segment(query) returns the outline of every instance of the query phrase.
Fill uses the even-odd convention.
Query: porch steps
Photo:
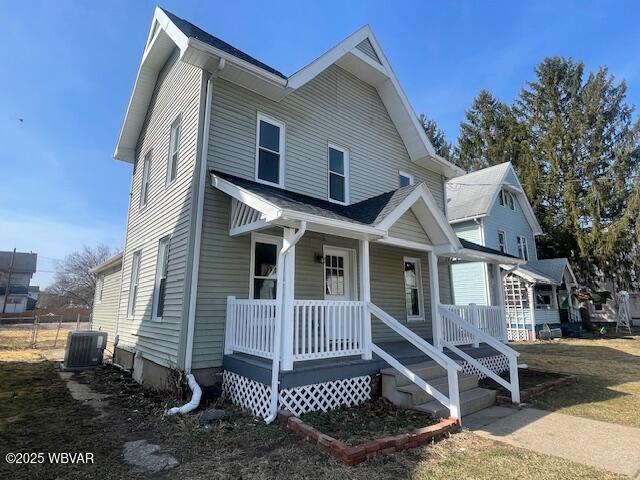
[[[448,409],[398,371],[392,368],[381,369],[382,379],[382,396],[401,408],[408,408],[428,413],[436,417],[449,417]],[[466,415],[483,409],[495,404],[497,391],[478,387],[479,379],[474,375],[458,373],[461,415]],[[433,361],[429,361],[406,366],[413,372],[443,394],[448,395],[448,379],[445,370]]]

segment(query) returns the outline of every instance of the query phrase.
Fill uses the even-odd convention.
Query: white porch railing
[[[360,355],[364,352],[364,334],[365,302],[355,301],[293,300],[293,338],[288,341],[293,341],[293,361],[311,360],[325,358]],[[228,297],[225,344],[225,354],[240,352],[272,359],[275,332],[276,300],[251,300]]]
[[[456,315],[486,334],[500,341],[507,342],[506,322],[503,313],[502,307],[498,306],[464,305],[446,305],[442,304],[440,307],[456,314]],[[441,326],[440,332],[442,339],[454,345],[462,345],[473,344],[477,346],[479,341],[469,330],[462,328],[447,318],[440,316]]]
[[[358,301],[330,301],[308,300],[294,300],[293,304],[294,310],[293,360],[296,361],[345,356],[358,355],[363,353],[363,339],[365,303]]]
[[[491,378],[511,392],[511,398],[514,403],[520,403],[520,396],[518,370],[517,359],[520,353],[506,345],[489,334],[472,324],[450,309],[441,304],[438,308],[438,321],[440,321],[443,330],[448,327],[450,332],[456,331],[455,338],[452,334],[447,338],[443,333],[443,337],[440,341],[440,345],[447,348],[473,366],[487,376]],[[477,344],[481,342],[485,343],[507,357],[509,364],[510,375],[508,381],[499,376],[487,367],[483,365],[477,360],[462,350],[452,341],[448,338],[473,339],[472,343]],[[449,327],[445,326],[449,323]]]
[[[267,358],[272,358],[274,341],[276,310],[276,300],[255,300],[237,299],[233,297],[227,297],[227,311],[225,341],[225,353],[230,354],[234,352],[240,352]]]

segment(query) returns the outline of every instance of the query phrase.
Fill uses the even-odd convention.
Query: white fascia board
[[[487,217],[487,214],[483,214],[479,215],[476,215],[449,220],[449,224],[456,224],[464,222],[473,221],[474,221]]]
[[[281,217],[284,220],[305,221],[309,224],[321,225],[339,230],[347,231],[365,235],[372,238],[381,238],[387,236],[387,231],[382,229],[366,225],[349,222],[296,211],[287,210],[283,210]],[[312,230],[313,229],[310,225],[308,229]]]
[[[123,253],[121,252],[108,259],[104,262],[88,270],[92,273],[99,273],[105,271],[122,264]]]
[[[398,205],[377,227],[388,231],[397,220],[410,208],[418,201],[422,200],[438,226],[447,239],[447,243],[457,249],[462,248],[455,233],[449,224],[441,211],[432,195],[425,184],[421,184]],[[433,238],[431,233],[425,230],[429,238]]]
[[[494,262],[506,265],[519,265],[527,263],[522,259],[507,257],[501,255],[484,252],[466,248],[462,248],[456,252],[452,256],[458,257],[465,259],[477,261],[478,260],[488,262]]]
[[[578,285],[578,283],[570,263],[568,259],[567,258],[566,264],[566,268],[569,272],[570,276],[572,280],[573,285]]]
[[[415,250],[427,252],[434,251],[434,247],[431,245],[412,241],[394,237],[388,237],[377,240],[377,243],[382,243],[388,245]]]
[[[265,200],[261,197],[213,174],[211,174],[212,185],[216,188],[265,215],[265,221],[271,221],[281,217],[283,213],[283,210],[269,202]]]

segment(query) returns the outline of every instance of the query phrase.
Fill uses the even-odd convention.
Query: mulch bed
[[[419,446],[445,437],[459,428],[459,422],[456,418],[436,419],[428,415],[398,408],[384,399],[375,399],[355,407],[346,407],[328,412],[310,412],[297,419],[292,413],[280,411],[278,420],[295,434],[330,454],[346,465],[354,465],[383,454],[397,452]]]
[[[384,398],[375,399],[353,407],[343,407],[327,412],[310,412],[300,416],[301,420],[328,435],[340,440],[351,446],[385,436],[410,432],[417,429],[438,423],[439,419],[434,418],[427,414],[397,407]]]
[[[523,369],[519,371],[519,378],[521,403],[525,403],[533,398],[546,392],[563,386],[575,383],[577,380],[577,376],[539,370]],[[511,393],[506,389],[490,378],[485,378],[480,380],[480,387],[498,390],[497,402],[503,404],[511,404]],[[509,372],[504,372],[501,376],[507,380],[509,376]]]

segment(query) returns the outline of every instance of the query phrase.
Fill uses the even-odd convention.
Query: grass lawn
[[[503,478],[536,479],[613,479],[619,476],[589,467],[499,444],[468,433],[461,433],[435,444],[377,458],[354,467],[345,467],[279,425],[267,425],[262,421],[224,405],[232,413],[226,420],[208,427],[199,426],[196,414],[178,418],[162,416],[165,409],[176,404],[176,399],[144,390],[125,374],[112,367],[104,367],[75,375],[73,380],[88,384],[92,390],[108,394],[104,410],[108,415],[101,419],[91,407],[73,399],[55,370],[55,364],[40,357],[37,351],[0,348],[0,478],[33,480],[56,478],[91,479],[118,478],[139,479],[148,477],[123,463],[123,443],[132,440],[145,439],[162,447],[163,451],[175,456],[180,462],[180,466],[158,477],[186,479],[225,478],[261,479],[280,478],[375,479],[480,479]],[[6,452],[93,452],[97,462],[93,465],[9,465],[3,461]],[[0,346],[6,344],[0,329]]]
[[[531,403],[538,408],[636,427],[640,427],[640,335],[626,336],[613,334],[607,337],[595,339],[563,339],[532,344],[516,344],[516,349],[521,352],[520,362],[527,363],[532,368],[578,375],[578,382],[535,398]]]

